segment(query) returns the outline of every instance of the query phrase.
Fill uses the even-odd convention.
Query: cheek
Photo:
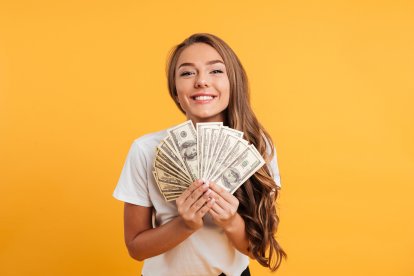
[[[189,79],[182,80],[184,79],[178,79],[180,80],[176,80],[175,84],[176,88],[178,94],[188,94],[190,91],[191,93],[192,83]]]
[[[223,79],[221,83],[220,81],[220,88],[222,95],[223,99],[227,102],[229,101],[230,95],[230,87],[229,80],[227,79]]]

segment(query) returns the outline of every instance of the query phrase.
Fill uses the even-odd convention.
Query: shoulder
[[[142,164],[143,163],[150,165],[155,156],[157,146],[159,145],[162,139],[164,139],[167,134],[167,130],[163,130],[155,132],[146,134],[134,139],[130,148],[129,158],[135,161],[134,162]]]
[[[159,145],[160,141],[165,138],[167,134],[167,130],[162,130],[155,132],[146,134],[137,138],[133,141],[133,146],[135,149],[139,149],[144,151],[148,151]]]

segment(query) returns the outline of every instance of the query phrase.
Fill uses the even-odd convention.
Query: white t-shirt
[[[204,216],[204,226],[195,232],[185,240],[169,251],[145,260],[142,272],[144,276],[170,275],[185,276],[195,275],[199,276],[208,275],[218,275],[222,272],[227,275],[239,275],[248,266],[249,258],[235,249],[221,228],[215,225],[208,213]],[[152,168],[157,146],[167,134],[166,130],[145,135],[135,140],[130,149],[119,180],[113,194],[116,199],[133,204],[148,207],[153,206],[155,211],[155,225],[163,225],[179,215],[174,201],[168,203],[162,196],[152,175]],[[280,184],[276,153],[270,166],[273,172],[276,183]]]

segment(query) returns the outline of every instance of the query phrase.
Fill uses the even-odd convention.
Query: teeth
[[[196,95],[195,100],[210,100],[214,98],[211,96],[197,96]]]

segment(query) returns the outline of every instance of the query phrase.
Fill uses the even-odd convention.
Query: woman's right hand
[[[203,226],[203,218],[206,213],[211,209],[215,202],[215,200],[209,196],[211,196],[211,191],[209,187],[208,183],[205,183],[201,180],[195,180],[176,200],[176,202],[179,214],[183,220],[185,224],[190,230],[195,231]]]

